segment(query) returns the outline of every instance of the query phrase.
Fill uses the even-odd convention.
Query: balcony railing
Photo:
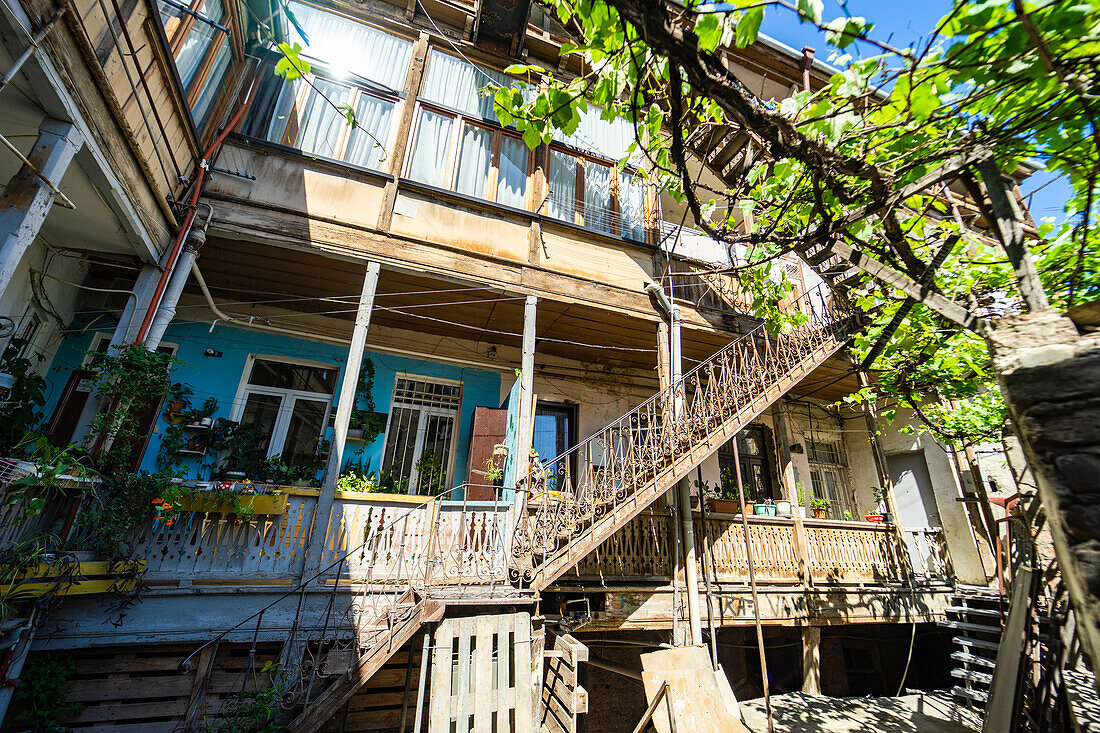
[[[875,585],[890,586],[916,582],[951,583],[952,577],[941,530],[931,528],[916,530],[935,559],[916,569],[899,532],[892,524],[804,519],[808,556],[803,557],[792,517],[748,517],[753,566],[758,582],[779,585],[800,583],[799,567],[804,563],[815,586]],[[674,570],[673,521],[680,521],[667,511],[649,510],[640,513],[579,563],[563,580],[598,578],[603,581],[649,581],[670,579]],[[748,584],[748,561],[741,518],[736,515],[711,513],[704,522],[700,514],[695,516],[695,537],[702,562],[713,563],[713,578],[717,583]]]

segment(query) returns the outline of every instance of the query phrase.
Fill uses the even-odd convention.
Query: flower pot
[[[168,403],[168,412],[175,414],[181,413],[186,407],[185,401],[181,400],[173,400]]]
[[[813,518],[818,519],[827,519],[827,508],[812,508]]]
[[[776,516],[776,506],[773,504],[753,504],[753,514],[761,516]]]
[[[865,519],[869,522],[878,524],[883,522],[883,515],[873,515],[869,514],[865,515]]]
[[[346,440],[357,441],[363,441],[363,429],[348,429],[346,435]]]
[[[692,509],[697,509],[699,506],[699,497],[693,494],[690,498],[690,505]]]
[[[807,507],[803,505],[799,505],[797,508],[799,513],[803,519],[808,518],[808,511]]]
[[[776,514],[782,516],[789,516],[792,512],[792,506],[790,501],[779,501],[775,503],[776,510]]]
[[[721,499],[716,498],[708,500],[708,507],[710,511],[717,513],[737,514],[740,510],[740,504],[739,500]]]
[[[893,518],[892,513],[886,512],[882,515],[883,519],[883,522],[887,524],[893,524],[894,522]]]

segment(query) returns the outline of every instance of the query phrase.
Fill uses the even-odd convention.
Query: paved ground
[[[892,698],[838,698],[816,697],[795,693],[771,697],[776,733],[971,733],[981,730],[981,719],[972,712],[955,704],[947,691],[915,694]],[[741,702],[745,722],[754,733],[767,733],[764,699],[760,698]]]

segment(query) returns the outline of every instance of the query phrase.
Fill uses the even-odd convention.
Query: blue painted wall
[[[210,334],[205,323],[174,323],[167,329],[163,341],[178,345],[177,357],[182,363],[175,367],[174,380],[188,384],[194,392],[192,403],[197,408],[210,396],[218,400],[216,417],[229,417],[249,354],[303,359],[339,368],[341,380],[348,350],[344,347],[220,325]],[[498,407],[500,399],[500,377],[498,373],[367,351],[365,356],[374,362],[375,374],[372,395],[377,412],[388,412],[396,377],[399,372],[463,382],[462,402],[453,477],[453,484],[462,484],[466,476],[473,411],[476,406]],[[114,324],[92,324],[98,327],[68,338],[63,342],[47,375],[50,399],[45,414],[51,414],[73,368],[79,366],[97,331],[112,332]],[[378,470],[381,464],[384,435],[371,444],[349,442],[345,451],[345,464],[370,461],[371,470]],[[164,423],[160,422],[145,454],[142,468],[154,471]],[[203,354],[209,348],[222,353],[221,357],[210,357]]]

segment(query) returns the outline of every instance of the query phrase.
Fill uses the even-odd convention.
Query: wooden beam
[[[1013,723],[1018,706],[1016,698],[1022,657],[1024,649],[1026,626],[1030,613],[1033,572],[1030,567],[1022,566],[1016,572],[1008,619],[1002,632],[981,733],[1008,733],[1014,729]]]
[[[999,168],[991,157],[985,157],[977,166],[995,215],[994,224],[999,232],[1002,243],[1014,270],[1021,293],[1028,310],[1035,311],[1047,309],[1049,304],[1032,256],[1027,246],[1021,221],[1022,216],[1013,197],[1009,193]]]
[[[429,34],[422,31],[413,47],[412,58],[404,83],[398,116],[398,125],[387,171],[395,177],[386,183],[377,229],[387,231],[391,225],[397,192],[397,178],[401,176],[413,120],[417,96],[422,80],[429,43]],[[407,15],[410,21],[415,11],[416,0],[408,0]]]

